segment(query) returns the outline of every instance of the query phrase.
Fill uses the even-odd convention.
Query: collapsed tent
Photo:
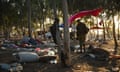
[[[100,14],[99,13],[103,10],[100,8],[92,10],[90,10],[82,11],[71,16],[68,21],[69,21],[70,24],[77,18],[85,16],[90,15],[96,16]]]

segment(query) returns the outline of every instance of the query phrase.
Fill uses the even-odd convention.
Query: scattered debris
[[[4,64],[0,64],[0,68],[1,70],[10,71],[8,70],[12,67],[8,64],[2,63]]]
[[[98,60],[103,61],[107,61],[109,59],[110,53],[107,51],[101,48],[94,48],[91,44],[88,48],[87,53],[90,57],[95,59]]]
[[[0,64],[0,69],[5,71],[14,72],[22,71],[23,70],[23,66],[22,65],[18,63],[14,63],[10,64],[2,63],[4,64]]]
[[[39,60],[39,57],[37,53],[33,52],[17,52],[19,53],[15,53],[13,54],[19,62],[34,62]]]
[[[112,72],[119,72],[120,68],[119,70],[119,67],[112,67]]]

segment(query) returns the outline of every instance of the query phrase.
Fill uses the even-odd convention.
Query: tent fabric
[[[71,16],[68,21],[69,21],[69,25],[70,24],[77,18],[82,17],[88,15],[98,16],[99,14],[102,10],[102,8],[97,8],[99,9],[90,10],[82,11]]]

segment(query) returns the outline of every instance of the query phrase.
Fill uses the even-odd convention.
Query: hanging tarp
[[[89,15],[98,16],[99,14],[102,10],[102,8],[97,8],[99,9],[90,10],[82,11],[73,15],[69,18],[69,22],[70,24],[77,18],[78,18]]]

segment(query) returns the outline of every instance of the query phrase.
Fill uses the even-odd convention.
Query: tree
[[[69,29],[68,16],[68,10],[67,1],[66,0],[62,0],[62,4],[63,8],[62,6],[63,10],[63,14],[64,26],[64,54],[66,59],[65,60],[66,65],[69,66],[71,65],[71,60],[70,47],[70,38],[69,31],[68,27]]]

